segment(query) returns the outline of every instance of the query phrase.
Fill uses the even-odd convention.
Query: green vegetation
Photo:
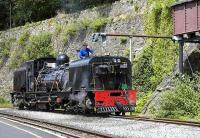
[[[152,96],[152,92],[146,92],[148,93],[140,92],[137,94],[137,103],[136,110],[135,108],[136,113],[141,113],[143,108],[144,108],[144,106],[147,102],[150,97]]]
[[[90,25],[90,28],[93,29],[91,30],[95,32],[100,31],[100,29],[106,25],[109,21],[109,19],[105,17],[102,17],[98,18],[92,21]]]
[[[64,31],[64,34],[70,36],[75,36],[77,32],[79,26],[76,24],[70,24],[66,26],[63,31]]]
[[[151,109],[152,113],[156,115],[158,117],[167,117],[171,118],[188,119],[194,118],[196,119],[200,119],[200,93],[199,95],[200,87],[200,75],[196,75],[194,79],[189,78],[191,77],[177,78],[176,81],[176,86],[173,90],[167,91],[162,95],[160,103],[158,107],[156,106]]]
[[[28,45],[26,46],[25,51],[25,60],[35,59],[38,58],[42,57],[46,57],[50,55],[51,55],[55,54],[53,52],[53,48],[51,44],[51,39],[52,35],[51,34],[47,32],[44,32],[40,34],[35,36],[31,36],[29,40],[30,41]]]
[[[14,68],[15,68],[21,65],[21,63],[25,61],[24,52],[25,54],[25,48],[28,43],[30,35],[29,31],[25,31],[19,38],[16,42],[17,43],[14,49],[11,53],[11,55],[9,63],[9,67],[13,69]]]
[[[9,40],[5,40],[2,42],[0,42],[0,56],[1,60],[3,58],[8,58],[9,56],[10,49],[11,45],[11,41]]]
[[[56,15],[57,10],[61,8],[61,5],[59,0],[39,0],[35,1],[31,0],[0,0],[0,30],[3,29],[7,28],[9,27],[10,11],[10,5],[12,14],[11,19],[12,23],[12,27],[13,27],[26,24],[26,22],[30,22],[43,20],[49,18],[50,18]]]
[[[3,98],[4,97],[0,97],[0,108],[8,108],[12,107],[11,103]]]
[[[121,37],[120,40],[120,44],[123,45],[127,43],[127,38],[125,37]]]
[[[23,62],[27,60],[34,59],[51,55],[54,55],[54,51],[51,42],[52,35],[51,34],[47,32],[43,32],[39,34],[34,36],[30,36],[30,33],[27,31],[25,31],[17,41],[17,45],[11,55],[10,61],[9,63],[9,67],[11,68],[15,68],[19,66]]]
[[[158,39],[148,39],[147,38],[145,47],[143,51],[138,55],[136,57],[134,60],[133,71],[133,88],[135,88],[139,90],[139,94],[140,92],[144,93],[138,98],[136,111],[140,113],[142,109],[145,104],[150,98],[152,96],[152,92],[156,89],[157,85],[162,81],[165,76],[170,74],[171,73],[178,58],[178,49],[177,44],[176,44],[170,40]],[[146,12],[144,16],[144,30],[146,35],[171,36],[172,34],[172,24],[171,11],[170,6],[176,1],[174,0],[148,0],[147,3],[147,8]]]
[[[12,44],[12,43],[16,40],[12,38],[8,38],[4,37],[4,39],[3,37],[1,42],[0,40],[0,66],[2,66],[4,62],[8,59],[10,55],[10,51]]]
[[[154,75],[152,64],[152,53],[150,48],[146,48],[141,54],[142,55],[140,55],[134,59],[134,63],[135,63],[133,66],[133,88],[135,88],[140,91],[142,92],[146,92],[150,90],[154,91],[152,90],[155,88],[152,88],[152,84],[150,83],[151,77],[152,76]]]
[[[94,32],[96,32],[100,31],[101,28],[105,26],[105,25],[111,21],[111,19],[107,17],[98,17],[100,18],[92,19],[85,19],[81,20],[79,24],[81,24],[79,25],[86,29],[88,29]]]
[[[86,18],[81,20],[80,21],[80,25],[84,27],[82,28],[88,29],[90,27],[91,23],[93,20]]]
[[[134,8],[134,10],[137,14],[139,12],[140,8],[137,3],[136,5],[135,3]]]
[[[170,74],[172,70],[177,59],[178,52],[177,51],[177,45],[172,42],[171,40],[157,39],[149,39],[147,40],[146,41],[146,45],[144,50],[140,55],[135,58],[133,69],[133,83],[134,81],[133,87],[135,87],[144,92],[150,91],[154,91],[156,87],[166,75]],[[148,0],[148,7],[145,16],[144,20],[145,34],[148,35],[153,35],[168,36],[172,35],[172,21],[171,14],[170,5],[176,1],[174,0],[168,0],[164,1],[160,0]]]
[[[56,36],[56,40],[57,38],[59,42],[60,41],[59,47],[63,47],[67,45],[70,39],[74,37],[74,35],[75,37],[78,31],[79,27],[80,26],[76,23],[70,23],[72,24],[62,25],[58,24],[56,25],[56,29],[54,33],[53,32],[53,36]]]

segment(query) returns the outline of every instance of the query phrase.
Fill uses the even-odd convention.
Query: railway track
[[[131,120],[144,121],[146,121],[160,123],[174,124],[178,125],[182,125],[196,127],[200,127],[200,122],[190,121],[183,121],[175,119],[161,118],[154,118],[142,116],[117,116],[119,117],[115,116],[112,116],[110,117],[119,118]]]
[[[32,119],[24,117],[13,115],[9,113],[4,113],[0,112],[0,117],[11,120],[26,124],[40,128],[52,131],[52,132],[60,134],[65,137],[76,138],[111,138],[111,136],[110,136],[96,132],[92,131],[86,130],[81,129],[69,126],[60,125],[43,121],[41,120]]]

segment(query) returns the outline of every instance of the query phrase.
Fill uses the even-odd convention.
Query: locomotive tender
[[[13,105],[21,109],[25,108],[35,110],[53,110],[57,107],[64,109],[71,112],[98,113],[116,113],[116,114],[135,111],[134,110],[136,103],[136,90],[131,89],[132,82],[131,75],[131,62],[127,58],[121,57],[103,56],[90,58],[74,61],[70,63],[68,56],[64,54],[60,54],[57,58],[50,57],[46,58],[41,58],[25,62],[21,67],[14,72],[13,89],[11,96]]]

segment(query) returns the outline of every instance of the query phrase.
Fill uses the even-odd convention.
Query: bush
[[[137,103],[135,111],[138,113],[141,113],[143,108],[144,108],[144,106],[152,95],[152,92],[145,92],[147,93],[141,92],[143,93],[139,92],[137,95]]]
[[[196,120],[200,121],[200,112],[195,118]]]
[[[121,37],[120,40],[120,44],[123,45],[127,44],[127,38],[123,37]]]
[[[16,42],[18,44],[12,49],[14,49],[11,53],[11,55],[10,60],[8,66],[9,64],[9,68],[13,69],[20,66],[22,62],[23,63],[25,60],[25,48],[28,44],[29,43],[30,33],[29,31],[26,31],[23,33],[22,34]]]
[[[105,17],[98,17],[100,18],[92,19],[87,19],[89,18],[85,19],[79,21],[80,26],[84,27],[86,29],[90,29],[94,32],[100,31],[100,29],[106,25],[110,20],[109,18]]]
[[[171,73],[177,60],[178,54],[178,50],[177,45],[172,42],[171,40],[157,39],[147,39],[146,42],[144,51],[138,56],[136,58],[134,62],[132,63],[135,63],[133,67],[133,87],[136,87],[138,90],[146,92],[147,91],[154,91],[156,87],[162,80],[165,76]],[[172,24],[171,11],[170,7],[173,2],[175,2],[175,0],[168,0],[164,1],[160,0],[148,0],[148,7],[145,14],[144,23],[144,30],[146,35],[150,35],[171,36],[172,34]]]
[[[25,31],[19,38],[17,41],[17,44],[21,47],[25,47],[26,44],[29,39],[30,35],[30,32],[29,31]]]
[[[134,10],[137,14],[139,12],[140,8],[137,3],[136,5],[135,3],[134,8]]]
[[[10,102],[6,100],[2,97],[0,97],[0,108],[7,108],[12,106]]]
[[[91,22],[90,27],[92,30],[92,31],[96,32],[100,31],[100,29],[106,25],[108,23],[109,19],[105,17],[101,17],[99,18],[98,18]]]
[[[10,56],[10,52],[12,44],[14,43],[15,39],[11,38],[2,38],[2,42],[0,39],[0,57],[1,61],[0,62],[0,66],[4,66],[2,65],[8,60]]]
[[[152,113],[159,117],[179,118],[195,118],[195,117],[199,119],[200,107],[200,92],[199,94],[200,86],[200,76],[196,76],[195,79],[191,80],[191,78],[187,77],[186,77],[182,79],[176,79],[176,86],[173,90],[167,91],[161,96],[160,105],[156,108],[152,110]]]
[[[92,20],[87,18],[85,19],[84,19],[80,21],[80,25],[84,27],[86,30],[89,26],[90,28],[90,25],[92,21]]]
[[[12,45],[12,42],[14,42],[14,39],[10,38],[9,39],[7,38],[3,38],[1,42],[0,40],[0,56],[1,60],[3,58],[8,58],[10,53],[10,49]]]
[[[154,74],[153,69],[151,63],[152,65],[152,54],[151,49],[147,49],[149,48],[145,49],[141,55],[135,59],[133,66],[133,74],[132,76],[133,88],[135,88],[140,91],[144,92],[148,92],[147,91],[155,89],[155,87],[153,88],[151,83],[150,82],[151,76],[155,75]]]
[[[20,66],[24,61],[28,60],[37,59],[35,58],[45,57],[50,55],[54,55],[54,51],[51,42],[52,35],[51,34],[47,32],[43,32],[38,35],[32,36],[29,35],[31,34],[27,31],[25,31],[20,37],[17,41],[17,45],[14,49],[11,54],[9,65],[9,68],[13,69]]]
[[[50,55],[53,55],[54,53],[53,48],[51,44],[51,40],[52,36],[51,34],[47,32],[44,32],[40,34],[35,36],[31,36],[29,41],[30,41],[28,45],[25,48],[25,56],[24,54],[25,60],[27,60],[34,59],[42,57],[46,57]]]
[[[70,24],[65,27],[63,31],[65,35],[71,36],[75,36],[77,32],[79,26],[77,25],[79,24],[74,23],[72,24]]]

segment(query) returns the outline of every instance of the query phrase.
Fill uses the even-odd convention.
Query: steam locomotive
[[[115,113],[117,114],[134,111],[136,103],[136,90],[132,90],[131,87],[132,80],[131,77],[131,64],[128,59],[123,57],[103,56],[96,57],[73,61],[74,62],[69,62],[69,58],[66,54],[61,54],[56,58],[52,57],[42,58],[25,62],[24,64],[14,72],[13,87],[13,91],[11,95],[12,102],[14,106],[20,109],[41,110],[53,110],[56,108],[60,108],[70,112],[97,113]]]

